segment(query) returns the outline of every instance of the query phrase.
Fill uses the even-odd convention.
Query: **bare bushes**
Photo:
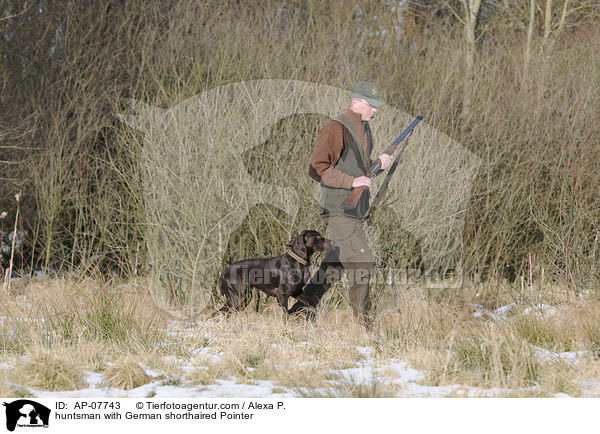
[[[41,12],[34,8],[6,21],[0,47],[2,55],[2,154],[3,182],[0,191],[8,212],[14,192],[23,187],[23,228],[28,234],[17,260],[20,275],[32,269],[67,269],[84,274],[96,269],[137,276],[159,267],[174,278],[163,280],[165,298],[192,300],[189,291],[201,292],[207,300],[222,265],[213,260],[205,273],[198,270],[208,263],[196,240],[212,230],[201,225],[183,225],[205,234],[187,234],[179,223],[198,221],[198,215],[173,212],[171,225],[150,228],[167,236],[174,230],[188,240],[180,254],[200,264],[182,279],[176,253],[169,264],[149,257],[147,247],[159,238],[150,233],[142,153],[148,137],[120,122],[112,113],[128,114],[127,97],[142,101],[160,111],[222,85],[249,80],[283,78],[348,88],[361,78],[376,82],[391,105],[413,114],[424,114],[425,121],[477,156],[482,162],[471,190],[461,245],[460,271],[475,281],[499,274],[514,279],[555,281],[578,293],[597,288],[599,255],[598,148],[599,38],[594,17],[578,21],[574,11],[561,31],[527,39],[526,26],[514,25],[515,15],[529,11],[495,9],[482,34],[476,29],[468,118],[463,118],[463,34],[451,19],[423,26],[419,13],[377,2],[359,6],[310,1],[298,4],[258,2],[240,7],[225,1],[213,6],[197,2],[60,3]],[[270,183],[290,189],[302,205],[298,214],[291,213],[279,203],[253,206],[242,218],[244,230],[223,237],[215,248],[225,260],[279,253],[292,231],[320,225],[316,209],[314,186],[304,172],[314,138],[324,119],[299,113],[282,120],[261,143],[251,143],[229,181],[247,180],[248,188],[239,196],[231,196],[232,207],[252,195],[258,183]],[[233,157],[223,150],[232,146],[232,137],[241,140],[235,125],[253,125],[253,119],[231,107],[214,115],[228,120],[231,135],[214,136],[214,149],[197,149],[197,159],[190,159],[187,171],[216,182],[199,192],[177,182],[178,173],[165,173],[177,189],[166,190],[171,200],[195,202],[209,210],[226,208],[212,194],[221,188],[208,167],[227,168]],[[407,237],[398,227],[397,216],[383,210],[370,221],[390,238],[380,256],[380,265],[415,263],[415,248],[400,252],[395,247]],[[425,176],[434,180],[440,162],[433,159]],[[200,132],[204,137],[215,133],[209,125]],[[425,149],[431,144],[424,136],[417,145]],[[426,232],[443,231],[444,222]],[[5,221],[11,227],[14,211]],[[523,56],[529,49],[526,69]],[[413,234],[412,245],[421,238]]]

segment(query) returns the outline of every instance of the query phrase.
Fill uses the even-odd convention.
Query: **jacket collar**
[[[360,114],[354,111],[349,107],[348,107],[344,113],[352,122],[357,129],[361,129],[364,128],[364,124],[367,121],[363,121]]]

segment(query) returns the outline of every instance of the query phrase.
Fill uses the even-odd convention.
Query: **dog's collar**
[[[301,257],[290,249],[289,249],[287,253],[294,259],[303,265],[307,265],[308,263],[309,262],[305,259]]]

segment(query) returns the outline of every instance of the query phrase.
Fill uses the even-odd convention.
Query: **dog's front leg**
[[[286,314],[287,314],[288,306],[288,301],[289,297],[288,295],[284,295],[278,292],[277,297],[278,302],[283,309]]]

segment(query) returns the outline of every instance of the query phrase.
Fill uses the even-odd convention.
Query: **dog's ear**
[[[301,256],[306,257],[307,253],[305,239],[306,229],[298,235],[291,239],[287,246],[288,247]]]
[[[288,249],[292,249],[294,246],[295,241],[297,236],[295,236],[291,238],[286,245],[286,246]]]

